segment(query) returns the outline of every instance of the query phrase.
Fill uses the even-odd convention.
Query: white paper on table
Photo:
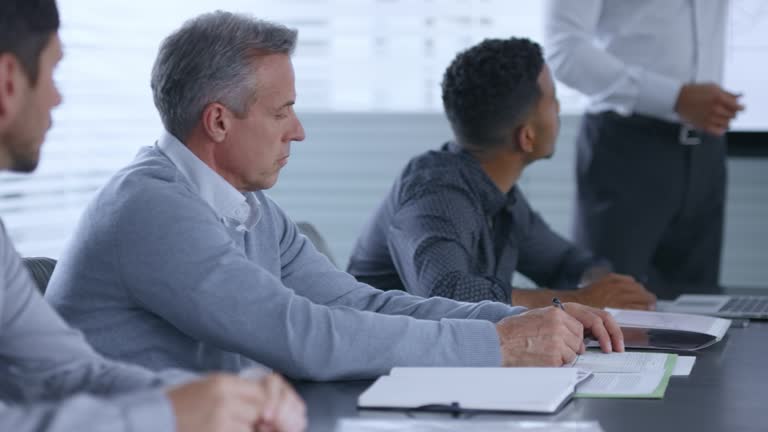
[[[723,337],[730,326],[732,320],[699,315],[677,313],[642,311],[606,308],[607,312],[611,313],[619,325],[625,327],[631,327],[676,330],[707,334],[715,337],[718,341]]]
[[[577,394],[596,394],[608,396],[613,395],[638,395],[640,396],[653,394],[663,379],[665,371],[661,370],[659,371],[647,371],[639,373],[602,373],[596,374],[589,380],[579,385],[577,389]]]
[[[664,370],[669,354],[665,353],[632,352],[614,353],[605,353],[592,351],[588,351],[579,356],[570,366],[596,373],[604,373],[602,372],[617,373],[621,372],[625,373]]]
[[[694,356],[678,356],[677,361],[673,370],[672,376],[689,376],[695,363],[696,357]]]

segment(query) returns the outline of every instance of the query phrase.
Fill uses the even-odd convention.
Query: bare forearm
[[[512,289],[511,304],[515,306],[522,306],[530,308],[538,308],[552,305],[552,299],[556,297],[564,302],[579,302],[580,298],[578,290],[555,290],[543,288],[534,290],[524,289]]]

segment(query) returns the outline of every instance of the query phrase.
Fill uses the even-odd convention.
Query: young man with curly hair
[[[541,307],[551,304],[553,296],[597,307],[653,308],[656,298],[631,277],[610,273],[609,264],[561,237],[531,208],[517,183],[524,169],[534,161],[550,157],[553,153],[559,126],[559,106],[553,81],[538,44],[526,39],[511,38],[486,40],[458,55],[445,72],[442,85],[444,108],[456,138],[440,148],[415,157],[407,165],[359,239],[353,252],[348,271],[361,281],[383,289],[401,289],[426,297],[439,296],[465,301],[491,300],[529,307]],[[516,270],[547,289],[522,290],[513,288],[512,279]]]

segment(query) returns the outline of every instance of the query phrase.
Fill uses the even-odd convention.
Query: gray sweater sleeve
[[[163,383],[155,374],[142,368],[110,361],[97,354],[87,343],[80,332],[68,326],[40,295],[3,229],[0,233],[0,280],[3,285],[0,290],[0,397],[18,400],[38,400],[42,398],[57,398],[79,392],[107,395],[159,385]]]
[[[175,430],[175,422],[169,401],[158,391],[149,391],[145,392],[135,392],[121,397],[105,399],[83,394],[71,397],[55,402],[44,402],[5,406],[0,403],[0,430],[18,432],[62,432],[77,431],[108,432],[142,432],[146,431],[171,432]]]
[[[180,195],[176,187],[160,185],[144,188],[141,193],[123,201],[112,226],[118,231],[109,237],[116,239],[121,281],[126,290],[140,306],[165,319],[187,335],[227,351],[239,353],[293,377],[318,380],[369,378],[386,373],[394,366],[497,366],[501,364],[500,346],[494,324],[486,320],[454,318],[479,317],[480,306],[452,302],[429,309],[425,300],[401,296],[382,296],[342,272],[333,271],[325,258],[314,250],[303,236],[297,236],[295,227],[271,203],[265,206],[265,215],[251,232],[243,233],[255,259],[250,259],[235,243],[209,206],[192,194]],[[279,262],[283,273],[275,275],[259,262]],[[513,314],[515,309],[504,308],[504,313]]]
[[[285,259],[283,281],[298,293],[319,303],[351,307],[358,309],[393,315],[404,315],[421,319],[436,320],[447,318],[474,319],[488,320],[494,323],[505,317],[522,313],[527,309],[520,307],[514,307],[495,301],[480,301],[473,303],[458,301],[443,297],[434,297],[426,299],[422,296],[409,294],[398,290],[382,291],[356,281],[351,275],[338,270],[316,251],[312,243],[299,232],[294,223],[275,207],[280,214],[282,238],[281,248]],[[326,288],[322,290],[313,289],[313,284],[301,283],[305,280],[312,280]]]
[[[135,393],[108,400],[95,397],[119,394],[164,383],[156,375],[141,368],[108,361],[93,351],[79,332],[67,326],[38,293],[30,277],[0,223],[0,337],[0,400],[18,405],[0,406],[0,430],[20,432],[27,431],[102,430],[147,430],[140,426],[151,426],[151,430],[173,430],[173,418],[166,399],[159,393]],[[168,375],[173,379],[186,379],[185,374]]]

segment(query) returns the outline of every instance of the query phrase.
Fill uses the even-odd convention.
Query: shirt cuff
[[[638,78],[638,92],[634,109],[635,113],[648,115],[674,121],[679,121],[679,117],[675,111],[675,107],[679,93],[684,83],[650,71],[637,69],[635,72]]]
[[[169,400],[162,391],[148,391],[144,392],[133,393],[115,399],[121,408],[129,431],[134,432],[152,431],[165,432],[175,432],[176,428],[176,420]]]
[[[495,323],[506,317],[520,314],[529,310],[525,307],[508,305],[500,302],[488,301],[482,301],[482,307],[476,318],[489,321]]]

